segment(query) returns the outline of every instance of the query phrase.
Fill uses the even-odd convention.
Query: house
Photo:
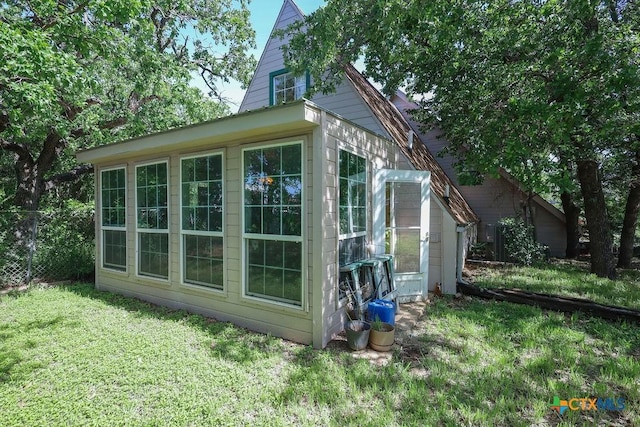
[[[440,130],[434,129],[426,133],[422,132],[419,125],[410,118],[411,110],[418,108],[417,104],[409,100],[403,92],[399,91],[391,98],[392,102],[410,124],[412,128],[431,152],[435,154],[439,164],[480,219],[478,226],[478,242],[496,243],[500,238],[499,231],[496,227],[501,218],[517,215],[533,217],[529,218],[535,226],[537,240],[548,247],[551,256],[564,258],[566,250],[566,220],[563,212],[537,194],[533,194],[530,204],[531,208],[529,212],[524,211],[528,197],[528,193],[522,189],[517,180],[504,170],[500,170],[498,177],[484,177],[481,184],[471,185],[464,185],[459,182],[454,166],[456,160],[453,156],[440,154],[447,144],[446,139],[440,136]],[[500,245],[496,245],[496,256],[503,258],[505,253],[500,253]]]
[[[317,96],[311,101],[301,98],[310,82],[307,76],[293,76],[284,69],[278,39],[272,37],[264,51],[238,114],[220,119],[78,152],[77,160],[94,165],[96,181],[96,288],[134,296],[157,304],[184,309],[317,347],[324,347],[343,327],[350,298],[341,286],[340,274],[344,270],[387,253],[393,254],[396,291],[390,295],[406,300],[425,298],[428,291],[439,285],[443,292],[454,294],[468,245],[474,241],[479,218],[403,114],[352,67],[346,69],[346,78],[335,95]],[[275,29],[303,16],[292,0],[284,1]]]
[[[481,185],[461,185],[453,166],[455,159],[451,156],[440,157],[438,154],[447,143],[446,139],[438,137],[439,131],[433,130],[425,134],[411,118],[409,112],[418,106],[399,92],[388,101],[351,65],[345,69],[345,79],[333,95],[318,94],[312,98],[315,103],[360,125],[395,141],[398,145],[401,153],[399,161],[404,163],[404,167],[431,171],[433,192],[432,209],[431,257],[429,268],[429,282],[431,290],[438,282],[447,293],[455,292],[455,278],[452,267],[442,259],[453,259],[453,248],[445,249],[451,237],[444,238],[443,230],[437,229],[437,224],[443,222],[466,228],[461,245],[465,249],[475,241],[496,243],[498,256],[503,255],[499,244],[500,234],[497,225],[501,218],[527,214],[535,225],[538,241],[547,245],[552,256],[563,257],[566,249],[565,217],[561,211],[535,193],[530,201],[531,209],[528,213],[524,211],[528,196],[515,179],[502,169],[498,178],[486,177]],[[286,72],[280,48],[288,42],[279,38],[271,38],[264,49],[252,81],[238,111],[245,111],[289,100],[301,96],[311,82],[308,76],[294,77]],[[281,29],[305,17],[293,0],[284,1],[273,29]]]
[[[376,252],[391,252],[395,259],[396,278],[401,300],[419,299],[426,296],[426,288],[410,274],[414,267],[401,264],[405,257],[414,257],[421,240],[428,240],[428,245],[427,288],[432,291],[438,285],[444,293],[455,293],[457,280],[461,274],[464,259],[469,245],[475,241],[478,217],[437,161],[422,142],[407,120],[394,105],[377,90],[351,65],[345,68],[345,78],[332,95],[317,94],[312,99],[314,103],[360,126],[394,141],[397,148],[397,164],[399,169],[431,172],[431,187],[429,227],[428,234],[413,237],[411,242],[403,234],[410,230],[397,230],[404,244],[400,245],[392,241],[384,248],[376,247]],[[239,109],[242,113],[301,98],[311,82],[309,76],[294,76],[285,69],[281,48],[288,42],[277,37],[271,37],[265,47]],[[354,258],[344,254],[345,251],[353,251],[362,257],[366,256],[365,246],[375,230],[366,230],[353,234],[341,234],[339,241],[339,251],[341,264]],[[305,17],[293,0],[284,0],[273,30],[285,28],[289,25]],[[413,254],[402,254],[403,249]]]
[[[403,258],[404,264],[414,266],[407,279],[413,279],[425,293],[428,241],[419,238],[427,233],[430,202],[430,173],[398,170],[398,145],[303,99],[282,105],[248,112],[208,122],[77,152],[78,161],[94,164],[96,180],[96,288],[145,299],[156,304],[184,309],[299,342],[324,347],[343,328],[345,297],[338,288],[340,242],[366,240],[376,246],[385,248],[386,217],[399,226],[390,233],[402,233],[406,241],[416,245],[417,252]],[[395,205],[389,202],[396,183],[403,191],[396,192]],[[416,223],[415,228],[403,226]]]

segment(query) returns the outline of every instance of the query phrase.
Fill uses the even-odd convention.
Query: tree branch
[[[28,161],[33,162],[32,156],[27,147],[23,144],[18,144],[9,142],[4,139],[0,138],[0,149],[12,152],[17,155],[22,159],[24,159]]]
[[[93,172],[93,165],[79,165],[67,172],[56,175],[44,182],[44,190],[48,191],[55,188],[62,183],[67,182],[72,182],[77,180],[83,176],[89,173]]]

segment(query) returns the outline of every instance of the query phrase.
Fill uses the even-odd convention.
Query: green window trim
[[[107,269],[126,273],[127,268],[126,221],[127,182],[126,166],[104,169],[100,171],[100,203],[101,251],[101,267]]]
[[[224,162],[222,152],[213,152],[205,154],[180,158],[180,213],[181,235],[181,275],[182,283],[192,285],[202,286],[216,290],[224,290]]]
[[[285,74],[289,73],[288,69],[284,68],[270,73],[269,76],[269,105],[273,106],[275,103],[274,82],[274,78]],[[310,74],[307,72],[305,72],[305,93],[310,87],[311,83],[310,78]],[[304,95],[304,91],[301,96],[294,99],[298,99]],[[294,100],[288,100],[285,102],[290,102]]]

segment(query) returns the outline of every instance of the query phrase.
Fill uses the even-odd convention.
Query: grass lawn
[[[556,260],[542,266],[536,267],[523,267],[508,265],[501,267],[484,268],[477,265],[470,265],[474,283],[482,287],[505,288],[517,288],[529,291],[589,299],[599,303],[626,307],[640,310],[640,271],[635,269],[625,270],[618,270],[619,280],[614,281],[588,274],[589,266],[586,262]]]
[[[136,300],[94,290],[89,284],[33,289],[0,297],[0,426],[65,425],[434,425],[512,426],[547,425],[640,425],[640,325],[602,321],[577,314],[569,316],[532,307],[470,299],[436,298],[418,324],[413,337],[404,339],[388,365],[380,366],[352,357],[345,345],[334,345],[320,351],[180,311],[173,311]],[[555,395],[563,399],[590,397],[624,397],[624,411],[568,411],[561,417],[549,407]]]

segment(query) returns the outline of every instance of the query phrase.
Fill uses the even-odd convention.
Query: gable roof
[[[281,64],[283,60],[281,57],[277,58],[272,58],[268,57],[267,53],[275,50],[279,51],[281,46],[286,44],[286,40],[273,37],[274,30],[284,28],[297,21],[304,19],[304,14],[293,0],[284,0],[281,8],[275,21],[266,44],[262,52],[254,73],[238,110],[240,112],[247,110],[249,102],[248,95],[256,91],[262,91],[268,94],[269,88],[269,81],[263,81],[262,76],[256,71],[265,66],[269,66],[268,62],[272,61]],[[278,71],[276,68],[270,71]]]
[[[409,145],[409,134],[412,128],[408,122],[396,107],[374,87],[350,64],[345,67],[345,75],[365,101],[368,106],[381,123],[385,129],[397,144],[403,154],[417,170],[431,171],[431,183],[432,191],[442,202],[459,224],[468,224],[478,222],[479,218],[450,179],[416,132],[413,132],[413,143],[411,149]],[[449,191],[449,200],[447,204],[444,197],[448,185]]]
[[[393,96],[391,101],[401,113],[416,133],[421,133],[417,123],[411,120],[411,111],[415,109],[419,108],[417,104],[409,99],[402,91],[398,90]],[[537,194],[533,194],[533,199],[536,203],[562,222],[567,222],[564,213],[555,206]],[[498,174],[518,191],[523,194],[528,194],[528,191],[523,187],[519,181],[503,168],[499,168]]]
[[[431,171],[431,193],[449,213],[458,224],[464,225],[478,222],[479,218],[468,204],[428,149],[421,141],[418,135],[414,133],[412,150],[410,149],[408,139],[411,126],[396,107],[363,77],[351,64],[345,67],[346,87],[352,87],[354,93],[349,96],[352,100],[355,94],[364,102],[358,111],[368,117],[352,117],[353,109],[344,110],[343,99],[336,103],[332,97],[318,94],[312,98],[314,102],[332,111],[337,108],[342,116],[368,128],[375,132],[384,132],[389,137],[394,140],[402,153],[416,170]],[[293,0],[284,0],[268,41],[262,53],[251,82],[248,87],[239,109],[240,112],[269,104],[269,81],[264,77],[268,74],[266,70],[275,71],[283,67],[283,60],[280,48],[288,41],[273,37],[273,31],[287,26],[296,21],[304,19],[304,15]],[[449,201],[444,198],[447,187],[449,188]],[[275,57],[274,52],[280,52],[279,57]]]

